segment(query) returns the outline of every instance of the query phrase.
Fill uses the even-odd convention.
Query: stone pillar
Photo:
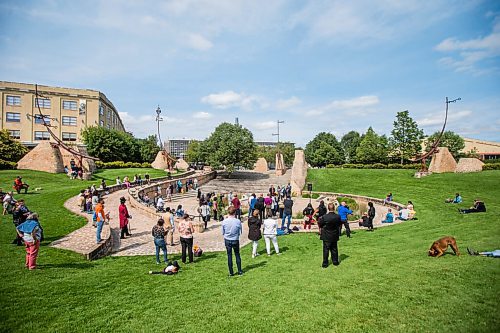
[[[276,175],[279,176],[284,175],[286,172],[286,168],[284,164],[284,161],[283,154],[282,154],[278,152],[276,155],[276,159],[275,170]]]
[[[296,195],[302,195],[302,189],[304,188],[306,180],[308,167],[305,158],[304,151],[298,148],[295,152],[295,156],[292,168],[291,178],[290,183],[292,187],[292,192]]]
[[[433,155],[429,168],[429,172],[436,173],[455,172],[457,164],[451,153],[449,151],[447,147],[439,147],[438,152]]]
[[[47,141],[38,143],[36,147],[29,152],[19,161],[17,165],[17,169],[23,169],[41,171],[52,173],[64,173],[64,169],[63,160],[59,148],[55,145]]]

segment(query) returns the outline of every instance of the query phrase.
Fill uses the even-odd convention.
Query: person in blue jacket
[[[346,230],[346,236],[351,239],[351,233],[348,220],[348,215],[353,213],[354,212],[348,208],[350,207],[347,206],[345,201],[342,201],[340,206],[338,208],[338,215],[340,216],[341,222],[341,223],[339,227],[339,235],[341,235],[342,229],[342,225],[344,225]]]

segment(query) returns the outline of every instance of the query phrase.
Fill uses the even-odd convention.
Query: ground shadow
[[[144,243],[137,243],[126,246],[122,248],[117,249],[114,253],[118,253],[124,251],[136,248],[145,245],[143,244],[147,244],[147,242],[142,242]]]
[[[348,257],[349,259],[349,256],[345,254],[341,254],[339,257],[340,261],[343,261],[347,259]]]
[[[89,262],[85,263],[71,263],[51,264],[40,264],[36,266],[42,269],[60,268],[77,269],[86,269],[93,268],[94,264],[93,264]]]
[[[205,253],[201,255],[203,256],[197,257],[198,258],[194,261],[198,262],[217,257],[217,253],[211,253],[205,254]]]
[[[242,271],[246,272],[250,271],[250,270],[265,266],[267,263],[267,261],[263,261],[255,264],[248,265],[242,269],[244,270]]]

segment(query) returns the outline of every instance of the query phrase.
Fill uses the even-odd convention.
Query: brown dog
[[[456,256],[460,255],[460,253],[457,246],[455,238],[450,236],[446,236],[446,237],[441,238],[433,243],[428,253],[429,256],[438,257],[442,256],[449,246],[451,246],[451,247]]]

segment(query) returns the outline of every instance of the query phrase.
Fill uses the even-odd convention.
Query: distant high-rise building
[[[165,142],[165,150],[170,154],[176,158],[185,158],[189,144],[189,143],[194,140],[188,139],[170,139]]]

